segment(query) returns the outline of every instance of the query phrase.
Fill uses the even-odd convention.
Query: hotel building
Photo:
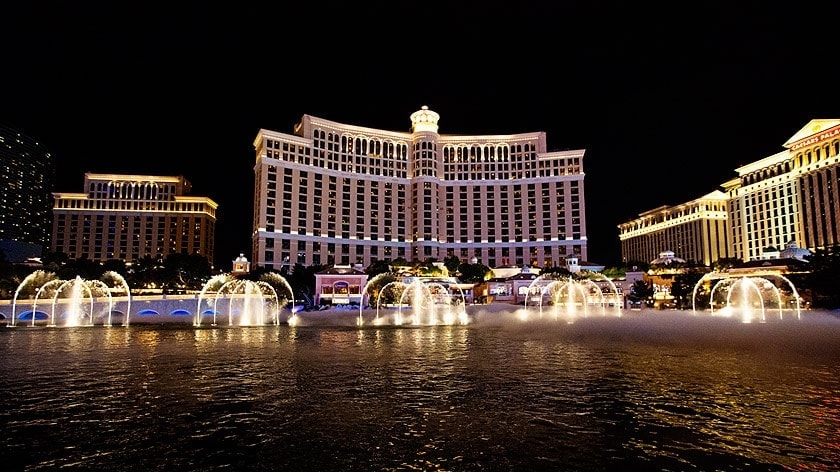
[[[452,255],[465,262],[475,259],[486,266],[513,265],[551,266],[562,265],[567,254],[587,258],[583,162],[584,150],[548,152],[544,131],[506,135],[442,135],[438,133],[439,115],[425,107],[410,115],[411,132],[396,132],[338,123],[305,114],[290,134],[261,129],[253,142],[256,153],[252,260],[256,266],[278,269],[287,264],[316,265],[369,265],[374,261],[402,258],[411,261],[443,260]]]
[[[732,238],[733,257],[746,261],[761,259],[764,251],[769,248],[781,248],[791,241],[802,241],[800,199],[796,174],[793,170],[792,159],[788,151],[783,151],[747,165],[737,168],[738,177],[724,183],[723,187],[730,199],[729,225]]]
[[[86,258],[101,262],[113,259],[121,260],[129,264],[145,257],[159,260],[172,253],[200,254],[213,263],[213,257],[217,204],[207,197],[189,196],[191,185],[183,176],[163,176],[98,174],[86,173],[84,181],[85,193],[54,192],[52,242],[51,251],[66,253],[70,259]]]
[[[716,190],[698,199],[677,206],[663,206],[640,214],[639,218],[619,225],[619,235],[623,262],[640,261],[647,262],[655,259],[666,249],[671,250],[683,259],[709,265],[721,258],[730,258],[727,219],[727,194]]]
[[[786,150],[737,169],[738,177],[723,185],[730,198],[730,224],[733,237],[734,256],[745,261],[761,259],[764,250],[780,250],[792,242],[811,251],[828,248],[840,244],[840,215],[837,205],[840,200],[840,119],[816,119],[811,121],[784,144]]]
[[[0,246],[7,261],[21,262],[30,257],[40,257],[44,248],[49,247],[50,225],[52,220],[51,207],[52,202],[51,195],[55,180],[55,169],[53,157],[43,144],[19,130],[5,125],[0,125]]]
[[[726,221],[729,237],[729,256],[746,261],[762,259],[765,252],[773,253],[794,244],[811,251],[828,248],[840,244],[840,213],[837,206],[840,201],[840,119],[816,119],[811,121],[783,144],[785,150],[735,169],[738,175],[721,186],[726,196]],[[619,225],[623,259],[627,261],[643,255],[636,248],[644,245],[661,227],[641,224],[639,219]],[[685,259],[690,259],[699,250],[692,246],[678,246],[672,241],[660,238],[648,246],[657,250],[671,250]],[[706,228],[694,228],[689,241],[701,241]],[[706,259],[695,259],[707,265]],[[711,253],[711,263],[716,260]]]

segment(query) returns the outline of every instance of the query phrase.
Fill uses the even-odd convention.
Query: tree
[[[12,264],[8,260],[3,250],[0,250],[0,277],[5,277],[9,276],[12,272]]]
[[[48,252],[43,255],[42,260],[43,265],[45,269],[54,272],[58,272],[58,269],[65,264],[69,260],[69,256],[65,253],[60,251],[56,252]]]
[[[628,298],[638,300],[649,300],[652,296],[653,298],[654,290],[652,282],[647,282],[643,280],[636,280],[630,288],[630,293]]]
[[[574,274],[565,267],[561,266],[554,266],[550,267],[545,267],[540,271],[540,275],[552,275],[556,278],[574,278]]]
[[[626,267],[608,267],[603,270],[602,274],[609,279],[613,280],[618,279],[623,279],[626,275]]]
[[[163,260],[163,269],[160,274],[163,278],[162,282],[165,287],[172,289],[178,289],[199,290],[212,273],[212,267],[207,257],[196,253],[191,254],[181,253],[171,253]]]
[[[142,258],[137,260],[128,268],[128,272],[125,277],[127,281],[132,289],[141,289],[156,286],[160,278],[158,273],[160,269],[160,264],[154,259],[147,255]]]
[[[387,273],[391,271],[391,266],[389,262],[384,260],[375,260],[365,269],[365,273],[372,277],[382,273]]]
[[[37,273],[33,273],[31,278],[24,287],[19,284],[23,282],[23,278],[19,280],[12,291],[12,294],[19,290],[18,297],[20,299],[34,298],[38,289],[47,283],[58,278],[56,274],[52,272],[42,271],[37,271]]]
[[[694,293],[694,289],[698,281],[705,275],[699,271],[689,271],[684,273],[678,274],[673,279],[670,289],[670,293],[674,298],[678,308],[684,309],[692,306],[692,298]]]
[[[712,264],[712,269],[716,271],[723,271],[727,269],[740,267],[743,264],[741,260],[733,257],[734,258],[720,258]]]
[[[817,250],[812,254],[805,257],[811,267],[810,275],[805,278],[807,289],[811,291],[813,295],[812,305],[814,308],[835,309],[840,308],[840,246],[836,245],[831,247]]]
[[[429,260],[415,266],[415,270],[422,276],[443,276],[443,270],[439,267],[435,265],[433,260]]]
[[[392,260],[390,264],[390,266],[395,267],[410,267],[414,265],[412,263],[401,257]]]
[[[473,264],[463,263],[457,268],[461,275],[459,278],[462,282],[469,283],[480,283],[491,278],[492,276],[492,269],[480,263]]]
[[[104,272],[115,272],[119,274],[123,275],[127,273],[127,268],[126,264],[123,260],[115,259],[109,259],[102,264]]]
[[[304,298],[310,300],[314,300],[315,284],[316,280],[315,275],[328,267],[321,265],[303,266],[302,264],[296,263],[289,274],[285,275],[285,277],[295,294],[295,298]]]
[[[452,254],[444,258],[444,266],[446,267],[450,274],[454,274],[458,272],[459,267],[461,263],[459,258],[453,254]]]
[[[68,260],[63,266],[59,267],[57,273],[59,278],[67,280],[79,277],[86,280],[98,280],[103,275],[105,271],[103,267],[100,263],[91,260],[86,257],[73,260]]]
[[[368,305],[375,307],[379,304],[397,303],[404,287],[398,281],[396,274],[391,273],[387,273],[370,280],[367,290],[368,301]]]

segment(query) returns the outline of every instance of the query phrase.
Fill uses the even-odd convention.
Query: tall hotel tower
[[[52,251],[66,253],[70,259],[85,258],[100,262],[115,259],[131,264],[146,257],[158,260],[172,253],[195,254],[204,256],[213,263],[217,203],[206,197],[190,196],[191,183],[182,176],[158,176],[85,173],[83,193],[54,192]]]
[[[441,261],[453,255],[463,262],[479,262],[490,267],[510,265],[561,266],[569,254],[586,261],[587,255],[584,195],[583,150],[548,152],[545,132],[504,135],[439,135],[438,128],[439,115],[425,106],[411,115],[411,133],[395,132],[338,123],[305,114],[292,135],[261,129],[254,142],[256,153],[252,259],[256,266],[274,269],[290,264],[312,265],[359,264],[366,267],[375,261],[390,261],[401,258],[411,261]]]
[[[44,249],[48,248],[50,239],[50,226],[52,219],[52,200],[51,195],[55,181],[55,166],[53,157],[43,144],[19,130],[5,125],[0,125],[0,247],[6,259],[13,262],[21,262],[28,257],[40,257]]]
[[[730,198],[730,220],[735,256],[746,261],[760,259],[766,247],[783,248],[791,241],[808,250],[827,249],[840,244],[840,151],[840,119],[813,119],[783,144],[785,150],[737,169],[738,177],[723,185]]]

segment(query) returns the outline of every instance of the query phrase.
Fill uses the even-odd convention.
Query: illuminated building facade
[[[654,260],[665,250],[671,250],[685,260],[709,265],[721,258],[730,257],[727,221],[727,195],[720,191],[714,191],[698,199],[677,206],[663,206],[640,214],[639,218],[619,225],[619,235],[623,262],[639,261],[646,262]]]
[[[49,246],[50,226],[52,218],[51,209],[55,172],[54,161],[50,152],[37,140],[12,127],[0,125],[0,239],[6,259],[12,262],[18,262],[29,257],[41,257],[43,249]]]
[[[730,216],[735,256],[745,261],[761,259],[763,251],[785,248],[792,242],[811,251],[828,248],[840,244],[840,213],[837,206],[840,201],[840,119],[816,119],[811,121],[785,143],[783,151],[737,169],[738,178],[723,185],[730,198]]]
[[[548,152],[545,132],[504,135],[442,135],[438,133],[439,114],[424,107],[411,115],[411,132],[395,132],[338,123],[305,114],[292,135],[261,129],[253,144],[256,151],[252,259],[257,266],[278,269],[285,265],[369,265],[375,261],[390,261],[400,258],[410,261],[442,260],[452,255],[464,262],[475,260],[490,267],[508,264],[542,266],[562,265],[567,254],[586,259],[587,249],[584,195],[583,150]]]
[[[840,244],[840,211],[837,206],[840,202],[840,119],[820,119],[811,121],[784,144],[793,159],[792,164],[799,188],[801,233],[796,239],[800,246],[809,250],[824,249]]]
[[[730,211],[729,216],[732,239],[733,257],[746,261],[761,259],[764,251],[769,248],[781,248],[791,241],[801,241],[801,230],[798,180],[793,170],[792,159],[788,151],[784,151],[736,169],[738,177],[723,184],[723,188],[730,197]]]
[[[746,262],[765,258],[765,253],[774,253],[795,244],[810,251],[827,248],[840,244],[840,147],[840,119],[814,119],[783,144],[785,150],[735,169],[738,175],[721,186],[726,196],[726,221],[729,237],[729,256]],[[636,220],[619,225],[623,260],[649,260],[642,257],[650,253],[639,250],[642,246],[659,251],[671,249],[686,259],[692,259],[695,253],[652,235],[663,228],[652,217],[650,222]],[[717,259],[710,253],[712,263]],[[658,209],[647,213],[657,213]]]
[[[84,193],[54,192],[52,251],[65,253],[72,259],[84,258],[101,262],[113,259],[121,260],[129,264],[148,256],[155,260],[164,258],[171,253],[197,254],[205,256],[212,264],[214,245],[217,203],[207,197],[189,196],[191,185],[183,176],[158,176],[85,173]]]

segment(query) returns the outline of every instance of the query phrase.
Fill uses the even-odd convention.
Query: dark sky
[[[590,261],[610,265],[620,263],[617,225],[655,207],[682,203],[709,193],[735,175],[734,168],[782,150],[782,144],[812,118],[840,118],[835,67],[838,59],[837,8],[830,3],[786,2],[661,3],[658,8],[637,6],[636,2],[334,2],[309,2],[309,6],[208,2],[12,2],[0,10],[2,49],[0,67],[0,120],[40,139],[57,158],[59,191],[81,192],[84,172],[183,175],[193,183],[194,195],[209,196],[219,203],[216,265],[225,269],[240,251],[250,255],[254,139],[260,127],[289,133],[304,113],[343,123],[397,131],[410,131],[409,115],[424,104],[440,114],[441,134],[500,134],[546,131],[550,150],[586,149],[584,164]]]

